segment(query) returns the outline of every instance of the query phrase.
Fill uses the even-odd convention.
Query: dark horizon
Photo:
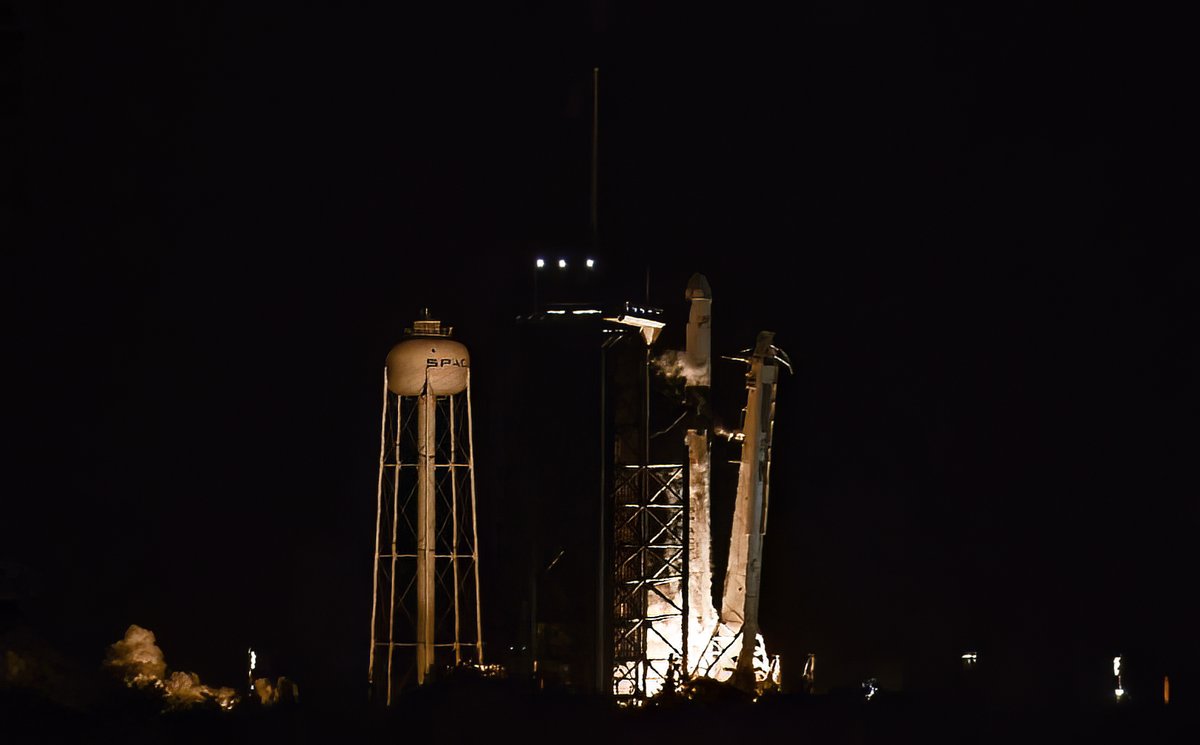
[[[491,647],[518,643],[529,548],[511,531],[526,483],[509,466],[513,449],[578,438],[593,461],[592,430],[547,420],[545,432],[513,431],[516,316],[531,309],[533,258],[587,254],[591,67],[601,67],[599,262],[636,288],[650,274],[650,299],[672,318],[663,343],[680,344],[687,277],[702,271],[714,287],[714,354],[736,353],[767,328],[798,365],[779,390],[770,526],[765,542],[762,627],[790,676],[815,651],[826,688],[875,676],[914,689],[946,679],[941,667],[972,648],[1016,701],[1107,693],[1113,654],[1144,682],[1169,674],[1179,701],[1200,692],[1190,593],[1200,509],[1194,495],[1198,262],[1186,215],[1195,122],[1187,115],[1183,25],[1169,18],[1096,9],[953,10],[930,4],[823,3],[791,17],[597,1],[584,6],[525,6],[469,12],[265,3],[236,8],[157,6],[137,13],[81,4],[5,4],[5,137],[6,313],[10,341],[9,458],[0,559],[30,570],[34,593],[20,602],[20,621],[87,668],[133,623],[155,631],[171,667],[237,686],[249,645],[319,699],[356,701],[365,687],[380,376],[385,353],[426,305],[473,351],[485,625]],[[717,363],[719,414],[737,420],[740,370]],[[566,372],[546,397],[583,410],[591,399]],[[544,472],[548,485],[571,480],[571,454]]]

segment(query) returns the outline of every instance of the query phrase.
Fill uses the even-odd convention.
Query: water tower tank
[[[397,395],[408,396],[420,395],[427,379],[432,394],[439,395],[459,394],[465,390],[470,362],[469,352],[464,345],[450,338],[452,329],[441,325],[440,321],[429,319],[426,311],[425,318],[414,322],[412,329],[407,330],[407,338],[393,347],[387,357],[386,364],[389,390]]]

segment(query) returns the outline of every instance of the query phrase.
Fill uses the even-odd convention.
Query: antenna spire
[[[599,66],[592,69],[592,112],[590,194],[590,232],[593,245],[598,241],[598,115],[599,93]]]

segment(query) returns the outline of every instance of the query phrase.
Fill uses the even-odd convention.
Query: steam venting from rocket
[[[650,359],[654,369],[671,383],[677,383],[681,382],[687,387],[706,386],[710,385],[710,378],[707,366],[691,365],[685,352],[676,350],[664,350]]]
[[[154,632],[136,625],[132,625],[126,630],[124,638],[109,646],[104,665],[121,675],[127,687],[142,689],[153,689],[162,695],[165,708],[169,710],[185,709],[210,702],[225,710],[231,709],[241,701],[233,688],[227,687],[214,688],[201,683],[197,674],[183,671],[174,671],[167,675],[167,667],[161,648],[157,646]]]

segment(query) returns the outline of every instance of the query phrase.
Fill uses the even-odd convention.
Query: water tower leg
[[[416,560],[417,602],[417,683],[423,684],[433,664],[434,642],[434,591],[436,542],[435,533],[435,514],[436,478],[435,465],[436,443],[436,396],[426,385],[418,399],[418,430],[419,446],[418,455],[417,556]]]

